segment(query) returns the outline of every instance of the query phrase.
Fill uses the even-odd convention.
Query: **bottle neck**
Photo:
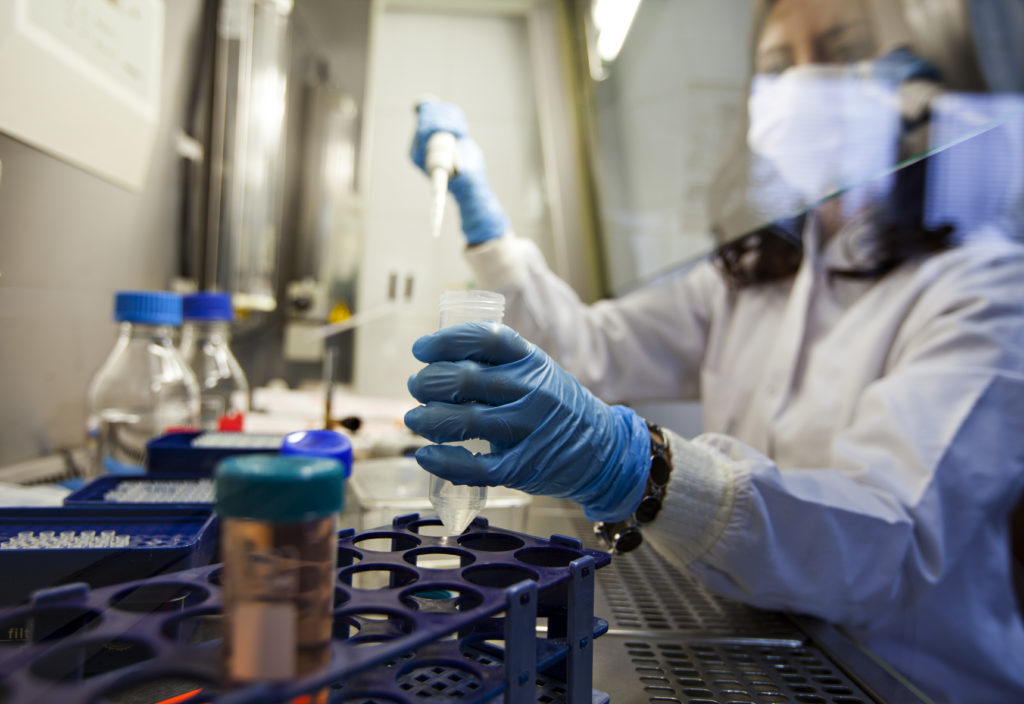
[[[162,344],[172,345],[175,330],[175,326],[164,324],[157,325],[145,323],[124,321],[119,324],[120,330],[120,336],[125,339],[136,340],[158,341]]]
[[[193,340],[208,340],[214,342],[221,342],[225,344],[230,343],[231,329],[231,325],[229,321],[214,320],[189,320],[184,323],[182,329],[182,338]]]

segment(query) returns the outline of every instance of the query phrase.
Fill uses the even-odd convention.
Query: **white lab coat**
[[[995,240],[963,246],[907,264],[876,282],[830,277],[864,234],[853,227],[839,233],[819,255],[812,228],[799,274],[787,281],[732,291],[708,260],[687,272],[625,296],[588,307],[548,269],[534,244],[511,234],[468,250],[479,284],[507,295],[506,322],[548,352],[609,403],[643,399],[703,399],[704,433],[689,441],[669,432],[674,466],[665,504],[657,520],[644,529],[646,539],[722,595],[760,607],[812,614],[842,626],[938,702],[1024,702],[1024,627],[1012,593],[1007,516],[1024,487],[1024,246]]]

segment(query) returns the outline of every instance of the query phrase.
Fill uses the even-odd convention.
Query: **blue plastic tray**
[[[147,443],[145,465],[147,473],[165,475],[171,474],[202,475],[211,476],[221,459],[242,454],[266,454],[279,452],[284,436],[240,433],[211,433],[204,431],[171,433],[155,438]],[[196,445],[207,441],[214,441],[212,446]]]
[[[212,483],[210,491],[211,500],[181,502],[159,501],[121,501],[108,498],[110,494],[126,487],[164,486],[179,483],[184,484],[203,480],[210,481],[210,475],[192,475],[176,474],[162,475],[146,474],[148,475],[125,477],[127,476],[105,475],[97,478],[65,497],[64,504],[68,506],[76,505],[114,507],[132,507],[149,506],[167,508],[195,509],[204,506],[209,507],[212,502]]]
[[[30,605],[0,611],[0,631],[20,628],[29,636],[25,645],[0,647],[0,694],[5,704],[56,700],[67,704],[137,700],[160,691],[150,702],[202,687],[201,700],[237,704],[290,701],[295,697],[327,688],[332,702],[379,702],[411,704],[429,695],[444,701],[489,702],[497,698],[513,704],[542,701],[587,704],[608,699],[592,690],[593,639],[607,631],[607,622],[593,617],[595,569],[610,563],[608,554],[583,548],[578,540],[554,535],[549,541],[492,527],[479,518],[460,536],[449,540],[420,534],[420,527],[440,525],[436,519],[421,520],[415,514],[397,518],[392,526],[359,534],[347,529],[339,534],[332,662],[324,671],[285,684],[259,684],[224,692],[219,674],[219,636],[210,623],[220,614],[220,565],[90,591],[73,585],[37,593]],[[360,588],[354,585],[369,572],[384,576],[383,588]],[[427,557],[455,556],[452,566],[430,569]],[[537,627],[539,618],[546,619],[546,633],[539,637]],[[162,685],[178,685],[171,693]]]
[[[37,589],[74,582],[84,582],[94,587],[103,586],[208,564],[215,558],[217,544],[216,518],[210,509],[165,509],[117,507],[113,508],[67,506],[63,507],[9,508],[0,513],[0,544],[16,540],[19,534],[27,531],[37,535],[49,530],[59,536],[62,531],[73,531],[77,540],[84,531],[92,531],[98,536],[105,531],[112,531],[119,536],[128,536],[128,546],[15,549],[0,549],[0,604],[7,605],[23,602]]]

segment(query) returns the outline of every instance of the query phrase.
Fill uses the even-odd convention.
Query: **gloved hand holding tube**
[[[417,107],[417,125],[411,149],[411,158],[418,167],[426,172],[426,149],[431,136],[437,132],[452,133],[456,138],[455,175],[448,181],[448,189],[453,195],[459,207],[463,231],[470,246],[501,236],[509,229],[509,221],[488,181],[483,155],[478,145],[468,134],[468,126],[463,111],[453,104],[427,100],[419,103]]]
[[[420,448],[415,455],[421,467],[456,484],[507,486],[530,493],[569,498],[580,504],[591,521],[620,521],[632,514],[641,500],[650,464],[650,436],[644,421],[628,407],[605,405],[541,350],[506,326],[491,323],[462,323],[417,339],[412,353],[428,365],[409,379],[409,390],[423,405],[406,413],[405,422],[410,429],[437,443],[479,438],[491,441],[492,453],[474,455],[463,447],[434,445]]]

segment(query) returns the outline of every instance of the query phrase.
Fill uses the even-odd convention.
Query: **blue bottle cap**
[[[182,321],[182,300],[180,295],[171,292],[155,291],[118,291],[115,296],[114,319],[119,322],[127,322],[158,325],[168,325],[179,326]]]
[[[333,459],[342,464],[346,478],[351,475],[353,456],[351,443],[348,437],[338,432],[327,430],[296,431],[287,435],[283,440],[280,451],[281,455],[300,455]]]
[[[231,294],[227,292],[199,292],[183,296],[183,316],[185,320],[230,321],[234,319]]]
[[[253,454],[230,457],[220,461],[215,471],[215,510],[223,518],[243,518],[273,522],[299,522],[326,518],[340,511],[343,499],[344,471],[336,460],[309,457]]]

